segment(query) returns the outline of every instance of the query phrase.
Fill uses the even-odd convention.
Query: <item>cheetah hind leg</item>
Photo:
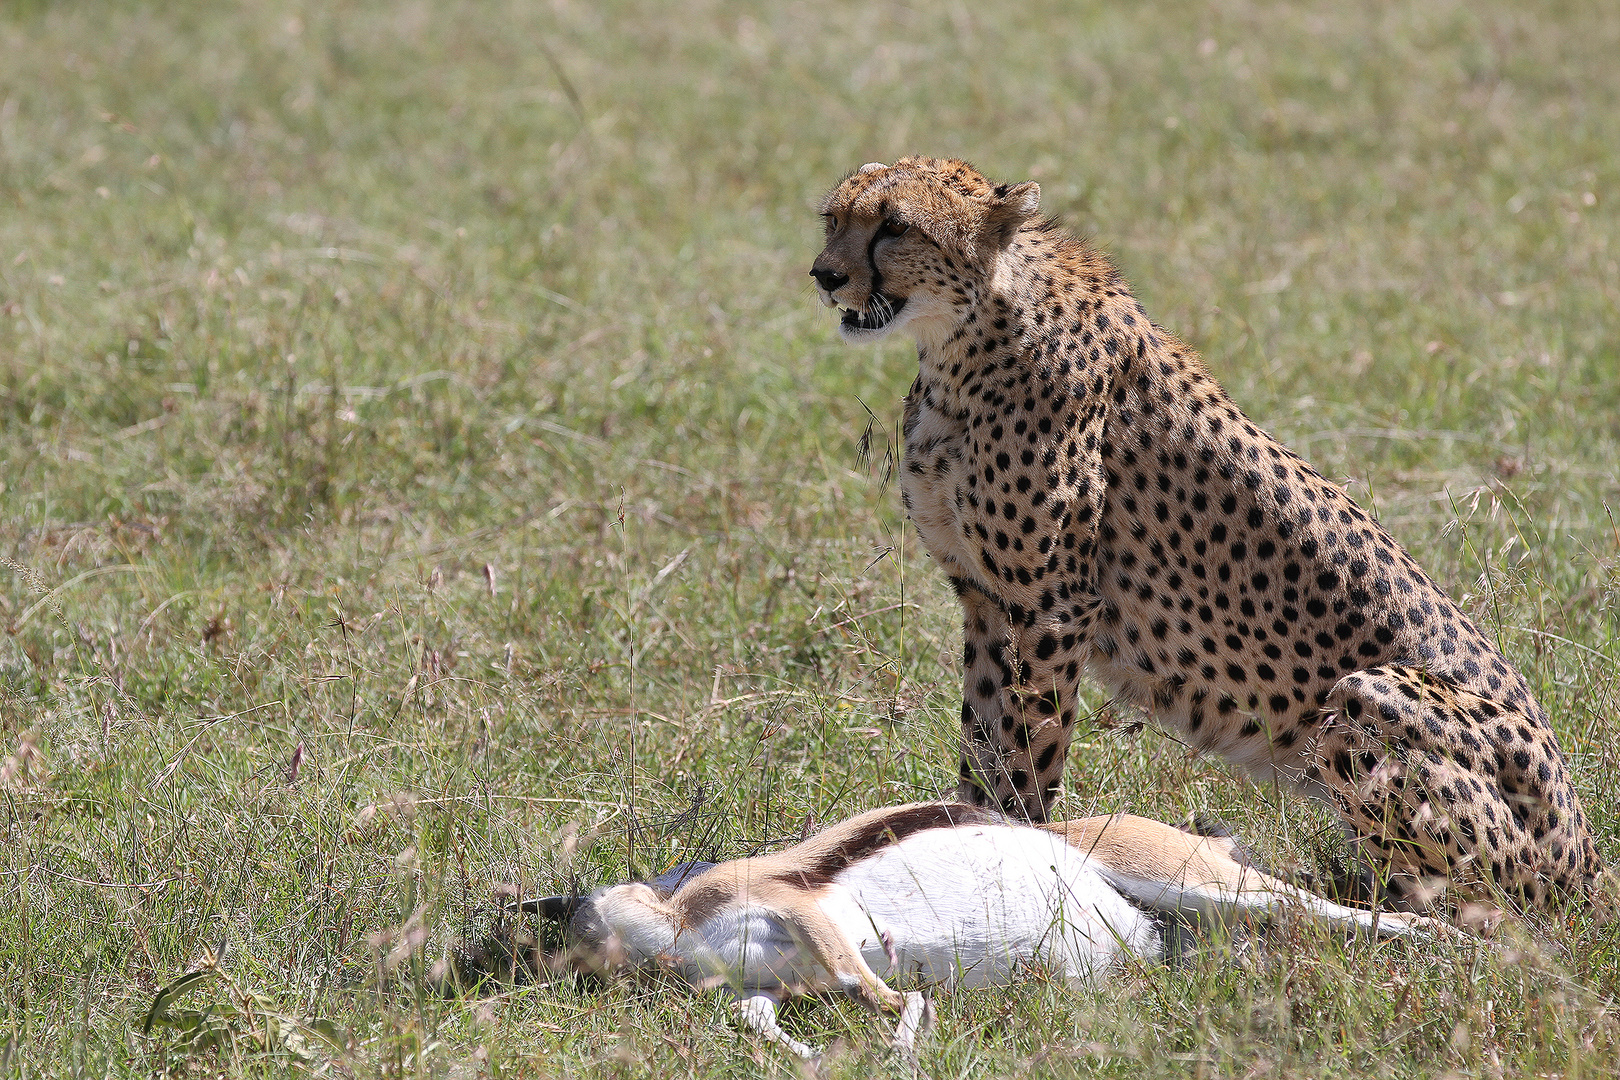
[[[1326,788],[1391,905],[1417,911],[1433,906],[1449,886],[1460,899],[1493,900],[1491,885],[1534,906],[1546,902],[1550,884],[1561,884],[1577,866],[1576,847],[1591,846],[1562,762],[1548,744],[1536,752],[1490,742],[1498,717],[1513,731],[1530,719],[1519,711],[1459,689],[1415,668],[1383,667],[1350,674],[1336,684],[1323,708],[1326,717],[1308,777]],[[1535,720],[1529,727],[1545,731],[1545,721]]]

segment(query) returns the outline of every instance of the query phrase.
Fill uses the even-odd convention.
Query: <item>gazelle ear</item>
[[[676,864],[658,876],[646,882],[661,899],[667,900],[687,882],[695,878],[717,864],[712,862],[693,860]]]
[[[1006,245],[1022,225],[1039,212],[1040,187],[1031,180],[1014,185],[998,185],[987,214],[989,238],[996,248]]]
[[[539,914],[551,922],[567,923],[584,902],[586,898],[574,896],[550,896],[522,900],[517,907],[525,914]]]
[[[857,171],[857,174],[865,174],[886,169],[890,166],[881,162],[870,162],[862,165]]]

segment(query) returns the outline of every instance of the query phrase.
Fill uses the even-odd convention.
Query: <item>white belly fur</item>
[[[1095,982],[1128,953],[1156,958],[1160,945],[1151,919],[1129,903],[1088,864],[1085,856],[1056,835],[1025,827],[982,826],[924,831],[844,870],[820,899],[823,909],[859,947],[868,964],[885,977],[965,988],[1005,983],[1020,964],[1041,961],[1079,983]]]

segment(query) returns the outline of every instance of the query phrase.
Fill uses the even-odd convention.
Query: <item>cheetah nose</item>
[[[827,269],[812,269],[810,273],[821,288],[830,293],[835,291],[848,283],[849,279],[848,275],[840,271]]]

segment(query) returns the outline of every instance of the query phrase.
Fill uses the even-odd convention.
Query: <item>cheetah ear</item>
[[[869,162],[864,164],[857,170],[857,174],[865,174],[886,169],[890,166],[881,162]]]
[[[989,238],[998,249],[1008,243],[1024,223],[1039,212],[1040,186],[1032,180],[1014,185],[998,185],[986,216]]]

